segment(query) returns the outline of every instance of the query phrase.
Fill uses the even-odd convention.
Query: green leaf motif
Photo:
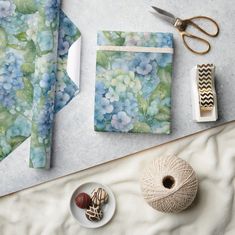
[[[106,39],[108,39],[111,43],[112,39],[110,32],[104,31],[103,33]]]
[[[25,78],[23,78],[24,85],[24,89],[20,90],[18,90],[16,94],[20,99],[25,101],[29,103],[32,103],[33,99],[33,87],[29,79]]]
[[[171,95],[171,74],[168,69],[159,69],[158,74],[160,81],[159,85],[155,88],[150,97],[150,102],[151,102],[157,98],[160,98],[161,100],[167,97],[170,97]]]
[[[27,62],[33,62],[36,56],[36,47],[33,41],[32,40],[28,42],[26,46],[26,50],[25,59]]]
[[[173,70],[172,64],[169,64],[163,69],[170,74],[172,74],[172,70]]]
[[[149,106],[149,104],[148,100],[146,100],[140,95],[138,95],[137,98],[137,100],[140,112],[142,112],[144,115],[146,113]]]
[[[24,75],[28,75],[34,73],[35,69],[35,64],[34,64],[36,53],[36,48],[34,43],[32,40],[30,41],[26,44],[26,49],[25,53],[24,58],[25,63],[21,66],[21,69],[24,74]]]
[[[107,56],[104,52],[100,51],[98,51],[97,54],[97,65],[100,65],[102,67],[107,68],[109,64],[109,60]]]
[[[169,84],[171,84],[171,75],[172,71],[171,73],[172,69],[171,66],[169,66],[165,68],[160,68],[158,71],[158,75],[162,83],[163,82]]]
[[[22,33],[17,34],[15,37],[20,41],[27,41],[27,36],[25,32],[20,32]]]
[[[35,69],[34,65],[30,63],[24,63],[21,67],[22,72],[26,75],[34,73]]]
[[[77,32],[75,36],[73,37],[75,40],[81,37],[81,33],[78,29]]]
[[[167,89],[167,87],[164,83],[160,83],[154,90],[151,94],[151,95],[149,99],[150,99],[150,103],[151,102],[157,99],[157,98],[162,99],[163,99],[168,96],[169,92],[165,89]]]
[[[161,106],[163,107],[160,107],[159,113],[154,117],[159,121],[170,121],[171,116],[171,112],[169,107]]]
[[[116,46],[123,46],[123,45],[125,41],[125,39],[120,37],[121,38],[118,38],[114,40],[113,41]]]
[[[20,12],[18,13],[27,14],[31,14],[37,12],[37,8],[36,4],[34,0],[14,0],[14,2],[16,6],[16,11]]]
[[[143,133],[148,133],[152,130],[151,129],[148,125],[147,123],[140,122],[136,122],[134,125],[133,130],[132,128],[132,132]]]
[[[114,37],[110,32],[104,31],[103,33],[105,37],[110,43],[110,45],[123,46],[125,42],[125,38],[124,38],[120,35],[123,33],[119,32],[114,32],[112,33],[116,36]]]
[[[13,149],[15,148],[22,143],[25,139],[25,137],[21,136],[17,136],[12,138],[11,138],[9,143]]]
[[[15,118],[13,115],[8,112],[5,108],[1,107],[0,108],[0,134],[4,134],[6,131],[11,125]]]
[[[23,46],[14,44],[8,44],[8,47],[12,48],[16,50],[24,50],[25,48]]]
[[[0,27],[0,50],[6,49],[5,48],[7,44],[7,37],[4,29]]]
[[[2,161],[5,157],[5,155],[4,155],[2,150],[0,146],[0,161]]]

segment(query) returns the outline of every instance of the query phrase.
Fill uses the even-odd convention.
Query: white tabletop
[[[29,141],[27,141],[20,146],[8,157],[0,163],[0,175],[1,181],[0,196],[15,191],[99,164],[119,158],[130,154],[207,128],[212,125],[193,123],[191,114],[190,93],[190,69],[198,63],[214,63],[217,67],[217,85],[219,100],[220,120],[217,124],[233,120],[235,116],[234,95],[235,85],[234,77],[235,66],[233,66],[235,46],[234,42],[235,34],[234,20],[235,22],[234,5],[233,1],[215,0],[211,1],[199,0],[195,1],[185,0],[160,0],[156,1],[136,0],[88,0],[65,0],[63,8],[79,28],[82,34],[81,87],[81,93],[65,108],[57,115],[54,136],[54,152],[52,161],[53,167],[50,171],[28,169]],[[107,30],[169,32],[174,33],[175,47],[173,89],[172,93],[173,97],[173,133],[169,136],[98,133],[93,131],[93,118],[95,75],[96,34],[98,30]],[[212,46],[212,52],[205,56],[196,56],[185,49],[178,33],[174,28],[149,13],[150,5],[156,5],[172,12],[179,17],[185,18],[200,15],[206,15],[215,18],[221,27],[220,37],[211,40]]]

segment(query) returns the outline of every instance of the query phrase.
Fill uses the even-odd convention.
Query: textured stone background
[[[66,0],[63,7],[66,12],[80,29],[83,36],[81,70],[81,93],[64,109],[57,115],[56,120],[54,138],[53,168],[49,171],[28,169],[29,141],[24,143],[5,160],[0,163],[0,196],[15,191],[84,169],[131,154],[138,151],[170,141],[235,119],[235,83],[234,78],[235,68],[233,64],[235,47],[234,41],[235,35],[235,27],[233,23],[235,21],[234,6],[233,1],[213,0],[199,0],[195,1],[189,0],[148,1],[144,0]],[[96,32],[99,30],[147,31],[173,32],[175,39],[175,56],[173,86],[172,122],[173,128],[170,136],[127,134],[97,133],[93,132],[93,117],[96,49]],[[205,56],[197,56],[192,54],[185,49],[179,36],[174,28],[149,13],[150,5],[155,5],[173,12],[178,16],[184,18],[199,15],[211,16],[217,20],[221,27],[220,37],[211,40],[212,44],[212,52]],[[190,69],[198,63],[209,63],[216,64],[217,85],[219,100],[220,120],[216,123],[210,124],[201,124],[193,123],[192,119],[190,99]]]

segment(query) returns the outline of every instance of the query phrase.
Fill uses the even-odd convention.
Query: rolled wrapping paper
[[[58,31],[53,21],[55,12],[58,12],[57,1],[53,0],[48,2],[35,0],[7,0],[0,3],[4,10],[0,12],[0,111],[2,119],[1,121],[0,142],[0,161],[6,157],[31,135],[32,107],[35,100],[33,93],[37,92],[41,92],[39,84],[34,90],[34,82],[38,83],[37,76],[35,79],[35,67],[37,67],[36,74],[40,68],[43,72],[47,69],[49,61],[43,60],[39,60],[39,56],[42,54],[40,48],[51,45],[50,36],[48,32],[47,27],[43,27],[42,13],[47,17],[47,26],[50,25],[54,32],[59,32],[59,42],[58,47],[55,108],[54,112],[57,112],[67,105],[78,93],[79,89],[79,72],[81,35],[78,29],[64,13],[60,8],[60,16]],[[49,88],[51,81],[46,75],[44,81],[40,85]],[[34,166],[40,165],[41,158],[36,156],[33,160]],[[38,62],[42,64],[34,66]],[[45,7],[42,12],[43,5]],[[33,162],[30,162],[31,167]]]
[[[51,147],[53,126],[54,113],[55,91],[57,72],[57,63],[58,41],[59,18],[60,6],[60,0],[43,0],[37,2],[38,16],[38,30],[36,36],[37,43],[36,45],[37,51],[35,61],[35,70],[34,83],[33,105],[32,126],[30,152],[30,167],[35,168],[41,168],[46,169],[50,168]],[[44,9],[50,9],[47,11]]]
[[[176,213],[181,211],[189,207],[194,200],[196,196],[198,188],[198,180],[196,175],[192,167],[185,161],[175,156],[169,156],[167,157],[161,157],[156,159],[146,166],[143,171],[140,178],[141,187],[142,193],[144,198],[150,206],[159,211],[163,212]]]

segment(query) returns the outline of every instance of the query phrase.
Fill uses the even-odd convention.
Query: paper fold
[[[15,1],[9,0],[9,9],[4,16],[0,15],[0,104],[0,114],[1,118],[0,129],[0,160],[4,159],[8,155],[32,134],[30,161],[30,166],[36,168],[48,168],[50,164],[44,160],[49,156],[51,143],[50,139],[54,115],[65,106],[77,95],[79,90],[80,46],[76,48],[77,42],[81,35],[77,28],[60,8],[60,2],[48,0],[39,1],[25,8],[25,1],[21,0]],[[38,149],[41,144],[48,147],[44,152]],[[73,64],[69,62],[67,71],[67,60],[77,64],[76,69],[72,69]],[[72,54],[77,56],[70,56],[69,48],[74,48]],[[40,133],[43,137],[38,139]]]

